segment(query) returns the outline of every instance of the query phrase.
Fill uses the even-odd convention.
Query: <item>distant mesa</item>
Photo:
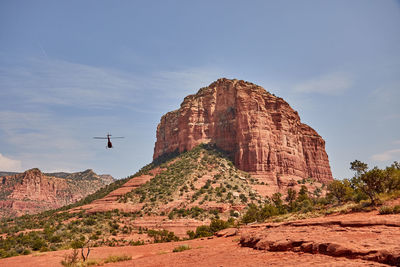
[[[34,168],[21,173],[16,173],[0,172],[0,217],[18,216],[26,214],[32,214],[47,210],[61,207],[75,202],[95,192],[102,187],[115,181],[111,175],[98,175],[91,170],[87,170],[82,172],[71,173],[61,172],[44,174],[38,168]]]
[[[293,178],[310,178],[325,183],[333,180],[328,158],[325,148],[325,142],[319,134],[309,126],[301,122],[298,113],[285,101],[255,84],[241,80],[221,78],[206,87],[200,89],[196,94],[185,97],[179,109],[169,112],[162,117],[157,129],[157,139],[155,145],[153,158],[155,159],[167,153],[188,151],[202,143],[214,144],[231,155],[235,164],[238,168],[262,179],[276,187],[286,184]]]

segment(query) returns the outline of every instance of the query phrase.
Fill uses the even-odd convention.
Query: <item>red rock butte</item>
[[[179,109],[169,112],[162,117],[157,129],[157,136],[153,158],[155,159],[167,153],[187,151],[202,143],[214,144],[219,148],[231,154],[237,167],[252,174],[266,177],[279,185],[279,179],[283,177],[312,178],[324,183],[333,180],[328,158],[325,148],[325,142],[317,132],[309,126],[301,122],[298,114],[286,101],[268,92],[263,88],[252,83],[241,80],[221,78],[206,87],[200,89],[196,94],[185,97]]]

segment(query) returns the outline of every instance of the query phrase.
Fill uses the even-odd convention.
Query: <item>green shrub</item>
[[[175,236],[174,232],[171,232],[167,230],[151,230],[151,229],[147,231],[147,235],[154,238],[154,243],[161,243],[165,242],[178,241],[179,239],[179,237]]]
[[[132,239],[129,243],[130,246],[137,246],[144,245],[144,241],[136,240],[138,241],[132,241]]]
[[[353,197],[352,197],[355,202],[359,203],[364,200],[367,200],[368,199],[368,195],[366,194],[358,188],[357,188],[354,190]]]
[[[395,214],[399,214],[400,212],[400,205],[397,205],[393,207],[393,213]]]
[[[75,267],[77,264],[79,260],[77,259],[79,258],[78,253],[78,249],[74,249],[71,254],[67,254],[64,256],[64,260],[61,261],[61,264],[66,267]]]
[[[107,257],[104,261],[104,263],[112,263],[124,261],[131,260],[132,258],[132,256],[126,255],[111,255]]]
[[[84,246],[84,242],[80,240],[75,240],[71,242],[70,247],[74,249],[78,249],[83,247]]]
[[[196,230],[195,237],[193,238],[205,237],[212,236],[213,234],[213,233],[210,228],[210,227],[206,225],[203,225],[196,228]]]
[[[234,210],[230,210],[230,216],[238,218],[236,217],[239,217],[239,213],[238,212]]]
[[[353,190],[350,185],[350,181],[346,180],[341,181],[337,180],[333,180],[328,186],[328,190],[329,194],[335,198],[338,202],[340,204],[344,201],[348,200],[352,197]]]
[[[180,245],[182,246],[175,247],[173,250],[173,252],[181,252],[186,250],[190,250],[192,248],[188,245]]]
[[[188,229],[187,234],[189,237],[189,239],[193,239],[196,238],[196,233],[194,231],[190,230],[189,231]]]
[[[210,231],[214,233],[226,228],[230,227],[230,224],[227,222],[220,219],[214,219],[216,220],[212,220],[210,224]]]
[[[37,251],[43,249],[41,248],[46,246],[46,242],[43,239],[39,238],[35,240],[34,240],[31,246],[32,250]]]
[[[243,223],[248,224],[246,223],[257,222],[262,222],[271,217],[274,216],[285,213],[285,211],[282,206],[280,206],[281,210],[277,207],[275,205],[269,204],[265,204],[263,207],[262,205],[258,206],[254,204],[250,204],[246,212],[241,219]]]
[[[275,206],[270,204],[265,204],[264,206],[260,207],[260,212],[259,216],[258,221],[262,222],[266,220],[266,219],[271,217],[274,216],[281,214],[280,210]]]
[[[393,214],[393,208],[388,206],[382,206],[379,210],[379,214],[383,215],[388,214]]]
[[[204,225],[197,227],[195,232],[193,231],[187,231],[187,235],[189,236],[189,239],[212,236],[215,233],[223,229],[233,226],[234,222],[235,222],[233,218],[231,220],[225,221],[219,219],[215,219],[211,221],[210,225]]]
[[[300,211],[300,212],[305,213],[312,211],[314,208],[314,204],[312,200],[308,199],[305,200],[299,203],[298,207]]]
[[[85,220],[84,219],[84,224],[87,225],[91,226],[96,224],[96,220],[93,218],[89,218]]]
[[[59,236],[53,236],[50,238],[50,242],[53,243],[58,243],[62,242],[62,238]]]

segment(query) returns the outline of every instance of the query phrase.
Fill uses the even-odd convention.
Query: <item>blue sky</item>
[[[0,170],[19,171],[37,167],[44,171],[78,171],[91,168],[100,173],[108,173],[118,178],[129,176],[151,161],[154,147],[156,127],[162,114],[177,108],[185,96],[221,77],[236,78],[253,82],[282,97],[299,113],[302,121],[310,125],[325,139],[332,170],[335,178],[350,177],[349,163],[355,159],[383,167],[400,158],[400,1],[381,1],[358,0],[330,1],[114,1],[36,1],[2,0],[0,4]],[[106,150],[103,142],[91,138],[108,133],[126,137],[114,142],[115,149]]]

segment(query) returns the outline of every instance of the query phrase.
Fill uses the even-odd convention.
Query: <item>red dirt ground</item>
[[[107,247],[93,248],[89,259],[100,259],[105,258],[110,255],[128,255],[132,256],[132,260],[123,262],[106,264],[105,266],[213,266],[310,266],[386,266],[374,262],[359,260],[353,260],[345,258],[336,258],[325,255],[289,252],[269,252],[242,247],[238,243],[238,237],[226,237],[207,239],[175,242],[171,243],[154,244],[132,247]],[[59,263],[69,251],[58,251],[54,252],[49,252],[36,255],[21,256],[0,260],[0,266],[17,267],[21,266],[32,267],[63,266]],[[176,247],[185,244],[189,245],[192,249],[186,251],[174,253],[171,251]]]
[[[396,265],[396,260],[400,258],[400,214],[394,215],[380,215],[376,211],[365,213],[356,213],[301,220],[295,222],[262,224],[246,226],[239,229],[239,234],[231,237],[215,237],[169,243],[121,247],[103,247],[93,248],[89,259],[103,259],[111,255],[132,255],[132,260],[116,263],[105,264],[107,266],[248,266],[388,266],[381,263],[391,255],[392,259],[391,265]],[[61,266],[60,262],[69,251],[57,251],[31,255],[14,257],[0,260],[0,266],[30,266],[34,267],[49,266]],[[184,244],[189,245],[191,249],[173,254],[172,249]],[[302,248],[297,242],[305,244]],[[254,241],[251,245],[250,238]],[[242,245],[238,241],[242,239]]]

